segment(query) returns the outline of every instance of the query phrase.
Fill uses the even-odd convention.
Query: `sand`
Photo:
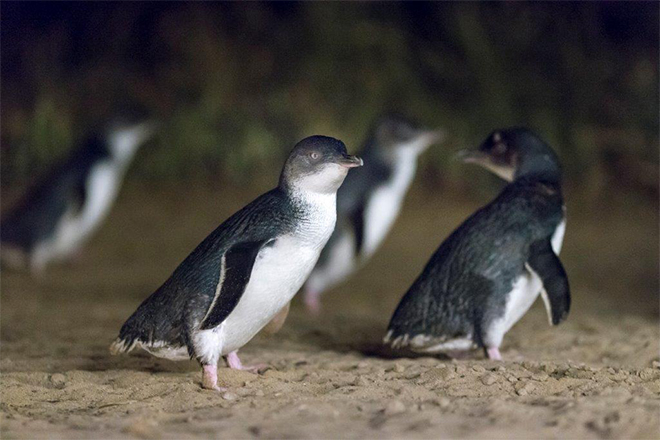
[[[125,190],[111,217],[77,262],[53,268],[39,279],[6,271],[2,273],[0,420],[2,438],[585,438],[660,438],[660,368],[658,314],[657,206],[569,204],[569,223],[562,258],[572,281],[574,304],[567,322],[551,328],[541,301],[506,335],[502,348],[503,362],[489,361],[478,351],[461,360],[390,352],[379,344],[396,303],[445,235],[488,197],[466,200],[413,193],[390,239],[357,277],[324,296],[324,312],[319,319],[307,315],[297,299],[284,329],[274,336],[258,336],[240,352],[244,363],[266,362],[271,367],[261,375],[219,368],[220,383],[229,389],[224,393],[200,389],[201,372],[195,361],[175,363],[140,353],[113,358],[107,350],[122,323],[145,296],[152,292],[201,238],[260,190],[228,191],[194,187],[187,189],[135,185]]]

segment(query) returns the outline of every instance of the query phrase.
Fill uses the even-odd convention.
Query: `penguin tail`
[[[118,337],[109,347],[110,353],[113,355],[118,355],[132,351],[135,347],[138,341],[137,339],[133,339],[132,341],[127,339],[123,339]]]
[[[399,334],[395,334],[394,330],[390,329],[386,335],[383,339],[383,343],[386,345],[390,345],[393,349],[403,348],[409,345],[410,338],[408,334],[401,335]]]

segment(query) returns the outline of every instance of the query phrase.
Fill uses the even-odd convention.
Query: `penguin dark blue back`
[[[523,128],[494,131],[478,150],[463,153],[464,160],[485,167],[510,182],[495,200],[472,215],[443,242],[401,301],[391,320],[385,341],[395,348],[407,346],[414,350],[431,353],[483,347],[491,359],[501,359],[499,349],[504,335],[526,312],[541,292],[552,324],[557,325],[567,316],[570,306],[570,296],[567,276],[558,257],[564,230],[564,212],[561,188],[561,167],[553,150],[534,133]]]

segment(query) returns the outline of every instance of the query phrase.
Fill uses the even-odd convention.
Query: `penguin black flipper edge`
[[[266,244],[275,240],[261,240],[244,243],[237,243],[226,251],[222,259],[222,265],[220,279],[215,296],[200,326],[200,330],[207,330],[220,325],[235,308],[244,292],[250,279],[253,267],[259,252]]]
[[[563,266],[558,257],[553,250],[550,240],[541,240],[532,244],[530,248],[530,255],[527,264],[531,270],[539,276],[543,284],[542,297],[547,309],[551,325],[557,325],[563,321],[568,315],[571,301],[569,284],[567,276]]]

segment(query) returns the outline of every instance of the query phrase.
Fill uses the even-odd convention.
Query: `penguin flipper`
[[[364,243],[365,231],[365,205],[361,204],[351,213],[350,218],[351,224],[353,228],[354,232],[355,242],[355,256],[360,255],[363,248]]]
[[[568,278],[561,262],[553,250],[550,239],[545,239],[533,243],[530,248],[530,255],[527,263],[531,269],[541,278],[543,285],[542,296],[547,309],[551,325],[557,325],[563,321],[569,313],[571,300]]]
[[[271,240],[256,241],[237,243],[230,247],[224,254],[222,258],[222,268],[219,282],[215,296],[200,326],[201,331],[216,327],[223,322],[234,309],[242,296],[248,284],[257,255],[264,245]]]

